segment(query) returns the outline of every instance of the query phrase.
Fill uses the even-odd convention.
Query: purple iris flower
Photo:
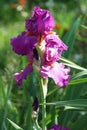
[[[60,88],[64,86],[67,86],[70,79],[70,74],[69,76],[70,68],[65,68],[64,64],[56,62],[54,64],[47,66],[49,65],[43,65],[41,68],[40,73],[41,71],[41,76],[44,78],[48,78],[48,77],[53,79],[56,85],[60,87]]]
[[[18,37],[12,38],[11,39],[11,44],[13,48],[14,52],[20,55],[26,55],[31,51],[33,50],[33,47],[34,49],[37,42],[37,38],[34,36],[27,36],[27,33],[26,32],[22,32],[22,34],[17,36]]]
[[[48,10],[41,9],[41,8],[37,6],[38,7],[35,7],[31,18],[26,20],[26,29],[31,33],[35,35],[39,35],[46,34],[53,29],[55,25],[54,20],[52,16]]]
[[[61,63],[57,63],[56,61],[60,59],[61,55],[63,50],[67,50],[67,47],[57,35],[52,32],[52,28],[53,29],[55,25],[54,20],[52,16],[48,10],[41,9],[40,7],[35,7],[31,18],[26,20],[26,27],[27,31],[22,32],[21,34],[16,37],[12,38],[11,39],[11,44],[14,52],[18,54],[19,55],[24,55],[28,57],[28,65],[25,67],[26,68],[19,73],[15,73],[14,76],[14,77],[18,85],[22,85],[22,80],[27,78],[28,74],[29,74],[33,71],[33,67],[32,64],[35,65],[38,70],[43,78],[47,78],[49,77],[53,79],[56,85],[57,85],[60,87],[67,86],[70,79],[69,72],[70,72],[70,68],[65,68],[65,66]]]
[[[49,64],[47,65],[52,64],[54,63],[54,62],[60,58],[63,50],[67,50],[67,47],[63,42],[58,36],[54,34],[49,34],[51,35],[47,35],[45,38],[46,45],[44,57],[44,64]]]
[[[71,130],[69,128],[65,127],[64,128],[60,125],[58,125],[54,124],[51,129],[52,130]]]

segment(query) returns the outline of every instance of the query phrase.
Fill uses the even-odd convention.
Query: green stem
[[[46,130],[46,101],[47,89],[48,79],[41,78],[41,91],[42,105],[42,129],[45,130]]]
[[[39,125],[37,120],[36,118],[33,122],[33,129],[36,130],[42,130]]]
[[[43,126],[43,130],[46,130],[46,99],[42,99],[44,100],[41,102],[43,102],[42,107],[42,120]]]

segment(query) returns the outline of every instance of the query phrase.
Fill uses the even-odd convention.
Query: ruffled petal
[[[50,34],[46,36],[45,39],[45,40],[47,44],[47,46],[51,46],[51,44],[56,46],[61,50],[67,50],[68,48],[64,43],[59,37],[58,35],[54,34]]]
[[[40,7],[35,7],[33,13],[32,17],[31,18],[26,20],[26,28],[27,30],[35,35],[46,34],[54,28],[55,24],[54,20],[52,16],[48,10],[41,9]]]
[[[53,79],[56,85],[58,85],[60,87],[67,86],[70,79],[69,71],[70,73],[70,68],[65,68],[65,67],[62,63],[58,63],[56,61],[53,65],[49,66],[46,65],[42,66],[40,72],[41,72],[41,76],[44,78],[48,78],[49,77]]]
[[[52,64],[56,61],[59,60],[59,59],[61,56],[63,50],[67,50],[67,47],[63,42],[58,36],[54,34],[49,34],[51,35],[47,35],[45,38],[46,45],[45,49],[44,58],[44,64],[49,64],[47,65]]]
[[[12,38],[11,39],[11,44],[13,48],[14,52],[20,55],[27,55],[31,50],[32,52],[33,47],[34,49],[37,42],[37,38],[34,36],[26,36],[26,32],[21,33],[23,34],[16,36],[18,37]]]
[[[15,81],[16,80],[17,85],[21,86],[22,84],[22,80],[27,78],[28,74],[29,74],[33,71],[32,64],[31,63],[27,65],[26,68],[19,73],[15,73],[14,76]]]

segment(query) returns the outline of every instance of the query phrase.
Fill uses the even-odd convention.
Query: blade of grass
[[[87,99],[76,99],[74,100],[61,101],[57,102],[46,103],[46,105],[55,105],[57,107],[64,107],[68,106],[72,107],[81,108],[87,109]]]
[[[9,119],[7,117],[7,119],[12,126],[17,130],[24,130],[20,127],[15,123]]]
[[[69,84],[70,85],[78,84],[85,83],[87,82],[87,78],[79,78],[81,79],[71,80]]]
[[[81,25],[82,28],[87,29],[87,26],[83,25]]]
[[[64,62],[64,64],[70,67],[80,70],[86,70],[87,72],[87,69],[76,64],[62,57],[62,58],[59,59]]]
[[[72,79],[75,79],[85,75],[87,75],[87,71],[82,71],[78,73],[73,76]]]
[[[8,106],[8,102],[11,91],[12,87],[12,81],[14,80],[11,80],[8,85],[7,93],[5,94],[7,94],[6,97],[5,103],[4,106],[3,115],[1,127],[1,130],[4,130],[5,125],[6,121],[7,114]],[[11,79],[11,78],[10,77],[10,79]]]
[[[64,43],[66,43],[68,47],[68,51],[64,53],[64,57],[68,58],[70,55],[73,48],[74,41],[77,33],[78,29],[79,26],[81,21],[81,17],[77,18],[77,19],[74,23],[70,31],[67,33],[66,34],[63,38]]]

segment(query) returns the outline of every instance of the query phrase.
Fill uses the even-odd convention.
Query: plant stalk
[[[46,101],[47,89],[48,79],[41,78],[41,91],[42,105],[42,128],[43,130],[47,130],[46,127]]]

